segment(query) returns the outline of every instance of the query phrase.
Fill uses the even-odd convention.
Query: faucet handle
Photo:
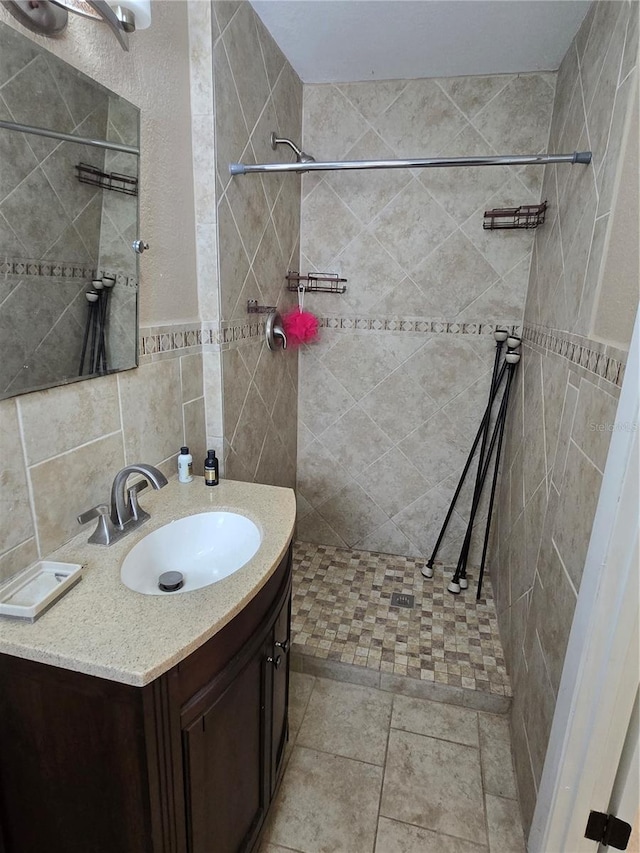
[[[148,480],[142,479],[135,483],[127,490],[129,509],[131,518],[137,521],[142,521],[147,519],[151,516],[139,506],[137,498],[138,493],[142,491],[148,487]]]
[[[94,519],[99,518],[109,513],[109,508],[103,503],[92,508],[77,516],[77,520],[79,524],[83,525]]]
[[[103,503],[92,508],[77,516],[78,523],[82,525],[94,519],[98,519],[98,523],[92,535],[89,537],[88,542],[94,544],[109,545],[113,538],[115,531],[109,515],[110,511],[108,506]]]

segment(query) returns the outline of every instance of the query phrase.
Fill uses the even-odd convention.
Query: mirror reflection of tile
[[[88,329],[87,349],[91,348],[93,321],[86,296],[93,279],[108,275],[117,280],[110,292],[103,325],[106,356],[99,369],[103,373],[132,368],[137,364],[137,257],[130,246],[138,233],[138,198],[79,182],[75,165],[84,162],[104,172],[138,177],[138,156],[0,128],[0,370],[0,399],[73,381],[80,376],[83,342]],[[138,146],[139,110],[5,24],[0,24],[0,119],[86,137]],[[83,367],[84,378],[91,375],[88,356]]]

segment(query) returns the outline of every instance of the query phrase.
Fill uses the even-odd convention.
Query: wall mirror
[[[8,26],[0,22],[0,123],[0,187],[0,399],[137,366],[137,328],[138,256],[131,247],[138,234],[139,109]],[[7,129],[7,124],[48,130],[52,136]],[[64,140],[65,135],[81,138],[92,144]]]

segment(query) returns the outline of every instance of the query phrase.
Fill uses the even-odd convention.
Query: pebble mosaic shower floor
[[[292,623],[292,650],[302,656],[348,664],[412,679],[510,697],[511,689],[500,639],[490,580],[485,578],[482,598],[476,602],[474,577],[469,574],[469,589],[456,597],[446,590],[452,571],[436,566],[434,579],[425,580],[419,571],[424,562],[414,558],[296,542],[294,548]],[[415,601],[412,609],[391,605],[393,592],[414,595]]]

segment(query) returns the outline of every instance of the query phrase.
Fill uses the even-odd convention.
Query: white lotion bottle
[[[190,483],[193,479],[193,459],[187,446],[184,446],[180,448],[180,453],[177,460],[178,468],[178,479],[180,483]]]

